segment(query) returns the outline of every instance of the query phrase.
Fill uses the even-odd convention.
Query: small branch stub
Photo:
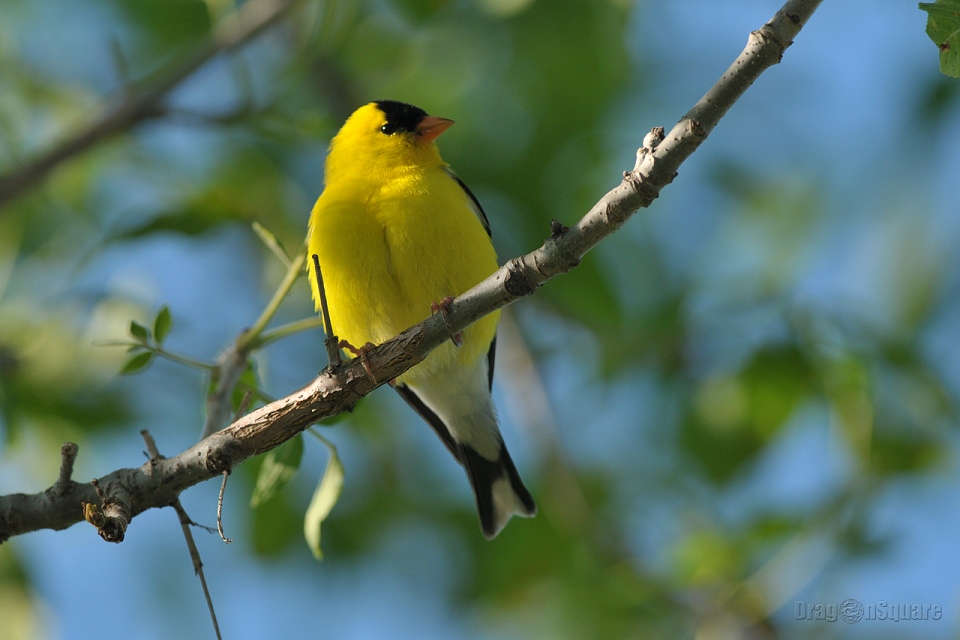
[[[665,129],[661,126],[657,126],[652,128],[650,132],[644,137],[642,144],[642,148],[651,151],[655,149],[663,140],[665,136]]]
[[[100,506],[90,503],[82,503],[84,519],[97,528],[98,534],[107,542],[119,543],[123,541],[126,530],[132,517],[129,506],[126,501],[114,496],[107,496],[95,478],[91,482],[101,502]]]
[[[154,439],[148,430],[144,429],[140,432],[147,448],[147,453],[151,461],[156,461],[164,458],[160,453]]]
[[[550,228],[551,232],[550,238],[554,240],[558,239],[570,229],[561,223],[557,220],[553,219],[550,224]]]
[[[70,442],[65,442],[61,448],[61,465],[58,479],[55,483],[49,490],[52,494],[61,495],[70,487],[75,463],[78,454],[79,448],[77,444]]]
[[[534,278],[528,276],[528,270],[521,257],[511,259],[505,266],[507,273],[504,279],[504,288],[510,295],[516,298],[520,298],[533,294],[540,285]]]

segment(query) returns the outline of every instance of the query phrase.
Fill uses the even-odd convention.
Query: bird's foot
[[[338,344],[339,348],[345,349],[360,359],[365,371],[372,380],[376,383],[377,381],[372,371],[368,357],[369,352],[377,346],[369,342],[358,348],[354,346],[346,340],[340,340]]]
[[[446,326],[446,317],[450,312],[451,305],[454,300],[454,296],[445,296],[439,303],[433,302],[431,305],[431,313],[440,313]],[[459,348],[462,344],[463,340],[462,332],[458,332],[450,335],[454,345]]]

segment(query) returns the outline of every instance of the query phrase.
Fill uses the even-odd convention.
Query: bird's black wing
[[[470,201],[471,209],[481,222],[488,235],[492,237],[490,225],[484,211],[477,198],[462,180],[450,169],[446,167],[446,172],[454,179],[467,195]]]
[[[429,425],[435,432],[454,457],[462,464],[464,463],[460,447],[441,418],[421,400],[414,391],[405,384],[399,383],[393,387],[410,407],[414,409]],[[488,382],[492,390],[494,362],[495,362],[496,335],[488,352]]]
[[[428,423],[451,453],[462,466],[463,463],[460,447],[441,418],[422,401],[416,393],[405,384],[397,383],[394,387],[401,397]]]
[[[494,375],[495,355],[497,339],[496,334],[491,343],[488,353],[488,379],[490,390],[492,388],[493,379]]]
[[[462,180],[447,166],[446,171],[458,184],[468,196],[471,209],[480,221],[488,235],[492,237],[491,229],[487,218],[484,211],[477,198]],[[496,336],[494,336],[488,355],[488,372],[489,384],[492,389],[495,359]]]

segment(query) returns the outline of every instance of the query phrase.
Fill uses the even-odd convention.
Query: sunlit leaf
[[[300,466],[304,447],[302,433],[268,452],[260,468],[255,487],[249,505],[254,508],[273,497],[293,478]]]
[[[318,560],[323,558],[321,547],[321,526],[338,500],[343,486],[344,472],[342,464],[336,449],[331,443],[324,441],[329,451],[329,458],[325,472],[315,492],[304,517],[304,536],[313,556]]]
[[[142,342],[148,341],[150,336],[150,331],[145,327],[135,321],[131,321],[129,327],[129,332],[133,337]]]
[[[694,533],[681,540],[674,548],[674,570],[677,578],[682,584],[693,587],[705,587],[727,583],[740,576],[743,563],[742,550],[734,540],[724,535],[722,531],[708,530]]]
[[[168,307],[166,305],[161,308],[156,317],[154,323],[154,335],[157,343],[162,343],[168,334],[172,324],[172,318]]]
[[[918,7],[928,13],[928,20],[926,30],[927,34],[940,50],[940,69],[943,74],[956,78],[960,78],[960,0],[938,0],[934,3],[920,3]]]
[[[152,361],[155,355],[155,353],[151,351],[147,351],[134,356],[127,361],[120,370],[119,374],[126,375],[132,374],[142,370],[148,366]]]

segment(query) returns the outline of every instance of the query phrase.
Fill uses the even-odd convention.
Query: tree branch
[[[117,96],[105,103],[100,112],[84,128],[26,164],[0,175],[0,207],[19,196],[43,179],[62,162],[85,151],[100,141],[126,130],[146,119],[163,115],[162,100],[183,81],[212,58],[225,51],[235,48],[259,34],[296,5],[301,0],[252,0],[242,5],[235,13],[220,20],[211,33],[189,56],[160,71],[140,85],[123,87]]]
[[[374,376],[368,376],[359,358],[334,369],[326,368],[312,383],[293,394],[254,411],[173,458],[151,461],[138,469],[119,469],[99,480],[105,486],[122,486],[133,516],[150,508],[170,505],[187,488],[228,471],[250,457],[273,448],[317,422],[352,408],[357,401],[383,383],[395,378],[424,359],[430,351],[483,316],[533,292],[550,278],[575,268],[587,251],[618,229],[636,211],[651,204],[662,188],[672,181],[680,164],[696,150],[723,115],[766,68],[775,64],[822,0],[791,0],[761,29],[751,33],[747,46],[721,78],[660,142],[662,134],[649,136],[638,153],[635,168],[570,229],[554,221],[550,238],[534,252],[512,259],[491,276],[455,300],[445,318],[437,314],[370,351],[367,359]],[[16,494],[0,497],[0,542],[12,536],[44,528],[64,529],[83,518],[79,502],[94,502],[93,487],[71,482],[60,495],[51,495],[51,490],[33,495]]]

